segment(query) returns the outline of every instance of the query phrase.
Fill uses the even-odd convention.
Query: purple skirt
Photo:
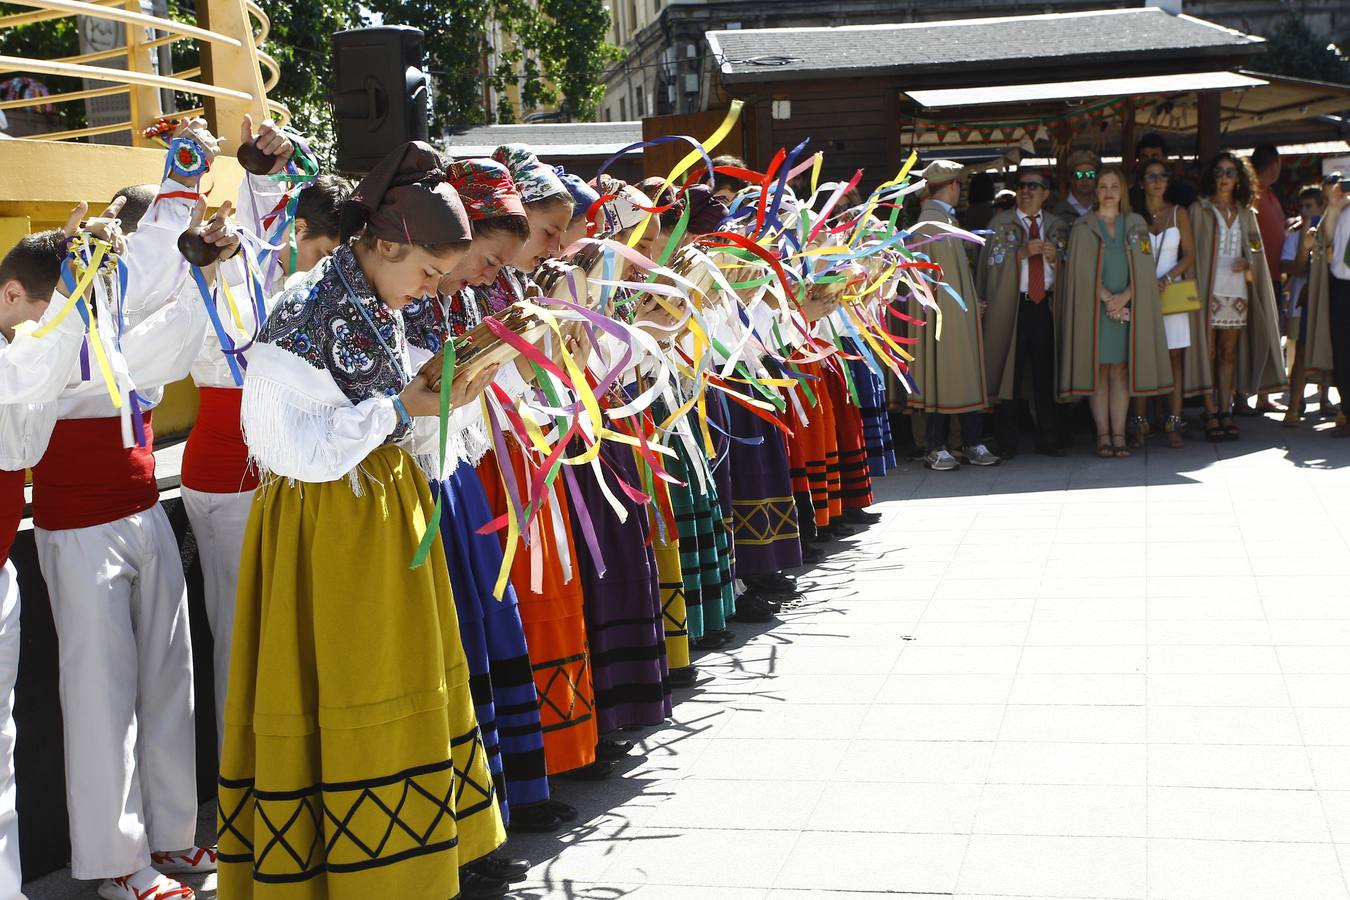
[[[583,539],[576,540],[577,564],[584,591],[584,611],[591,658],[599,733],[605,734],[624,727],[660,725],[672,711],[658,575],[654,553],[648,543],[649,528],[646,508],[631,501],[614,480],[616,474],[631,486],[640,488],[637,465],[631,448],[607,442],[601,446],[601,466],[611,491],[628,510],[627,522],[621,522],[602,493],[591,466],[575,468],[578,489],[591,520],[603,558],[604,575]],[[579,536],[583,530],[575,518],[583,514],[573,505],[574,530]]]
[[[732,437],[728,464],[723,467],[730,476],[730,491],[722,496],[730,498],[738,575],[766,575],[802,565],[802,551],[796,505],[793,495],[786,445],[779,429],[734,402],[728,402],[728,430]]]

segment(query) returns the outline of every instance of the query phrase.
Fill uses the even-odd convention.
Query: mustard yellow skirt
[[[667,660],[670,669],[684,668],[691,664],[686,603],[682,574],[679,537],[676,533],[669,534],[670,542],[663,542],[657,528],[657,514],[649,503],[648,512],[653,532],[653,548],[657,566]]]
[[[425,566],[408,567],[433,504],[426,480],[406,452],[388,445],[375,451],[361,464],[358,492],[347,480],[301,484],[273,478],[259,487],[251,512],[241,563],[219,785],[219,898],[448,900],[458,894],[458,867],[490,852],[504,841],[504,831],[472,705],[446,562],[438,534]]]

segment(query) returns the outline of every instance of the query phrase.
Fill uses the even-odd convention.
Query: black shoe
[[[864,509],[850,509],[845,511],[842,518],[845,523],[866,527],[880,522],[883,518],[882,514],[868,511]]]
[[[716,631],[709,631],[701,638],[694,642],[694,646],[700,649],[711,650],[720,649],[734,641],[734,633],[727,629]]]
[[[779,572],[765,575],[749,576],[741,576],[743,580],[749,588],[766,593],[795,594],[797,589],[795,580]]]
[[[563,820],[553,812],[547,809],[542,803],[513,807],[510,811],[509,831],[515,833],[545,834],[555,832],[563,826]]]
[[[555,815],[564,822],[570,822],[577,819],[578,813],[576,808],[559,800],[551,798],[539,804]]]
[[[764,623],[773,621],[778,611],[778,607],[763,597],[753,592],[747,592],[736,599],[736,612],[728,618],[738,621],[750,623]]]
[[[499,853],[493,853],[486,857],[469,864],[466,869],[487,879],[501,881],[509,884],[524,881],[531,866],[528,860],[511,858]],[[516,814],[518,809],[512,809],[512,819]]]
[[[697,671],[695,667],[691,665],[670,670],[668,677],[669,684],[674,689],[683,689],[693,687],[697,681]]]
[[[840,539],[854,536],[859,533],[860,529],[848,524],[841,519],[837,519],[822,530],[830,535],[835,539]]]
[[[599,760],[586,766],[563,773],[557,777],[571,780],[586,781],[595,781],[602,780],[610,775],[616,766],[614,760]]]
[[[502,897],[508,893],[509,887],[506,881],[486,877],[477,873],[468,867],[460,868],[460,891],[457,897],[461,900],[481,900]]]
[[[802,546],[802,564],[814,566],[822,562],[825,557],[825,553],[816,548],[808,546]]]
[[[596,755],[598,760],[621,760],[630,755],[634,748],[634,742],[609,738],[600,738],[597,745]]]

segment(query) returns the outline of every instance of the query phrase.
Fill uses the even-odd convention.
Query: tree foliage
[[[1336,45],[1328,42],[1325,36],[1317,36],[1302,17],[1290,14],[1267,37],[1266,52],[1251,65],[1255,70],[1272,74],[1342,84],[1350,84],[1350,62]]]
[[[606,41],[610,18],[606,4],[600,0],[541,0],[540,11],[547,24],[541,46],[547,74],[553,80],[562,96],[562,109],[572,119],[586,120],[592,117],[603,94],[602,75],[606,66],[622,58],[624,52]]]

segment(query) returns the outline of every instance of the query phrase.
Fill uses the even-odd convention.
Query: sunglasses
[[[1073,173],[1074,180],[1085,180],[1097,178],[1097,170],[1093,169],[1086,170],[1080,170]]]
[[[1216,178],[1237,178],[1238,174],[1238,170],[1236,168],[1228,167],[1223,167],[1221,168],[1215,168],[1214,173]]]
[[[1150,173],[1145,176],[1147,181],[1153,183],[1164,183],[1170,180],[1169,176],[1164,173],[1158,173]]]
[[[1018,183],[1017,186],[1019,190],[1046,190],[1047,188],[1046,184],[1038,181],[1024,181]]]

